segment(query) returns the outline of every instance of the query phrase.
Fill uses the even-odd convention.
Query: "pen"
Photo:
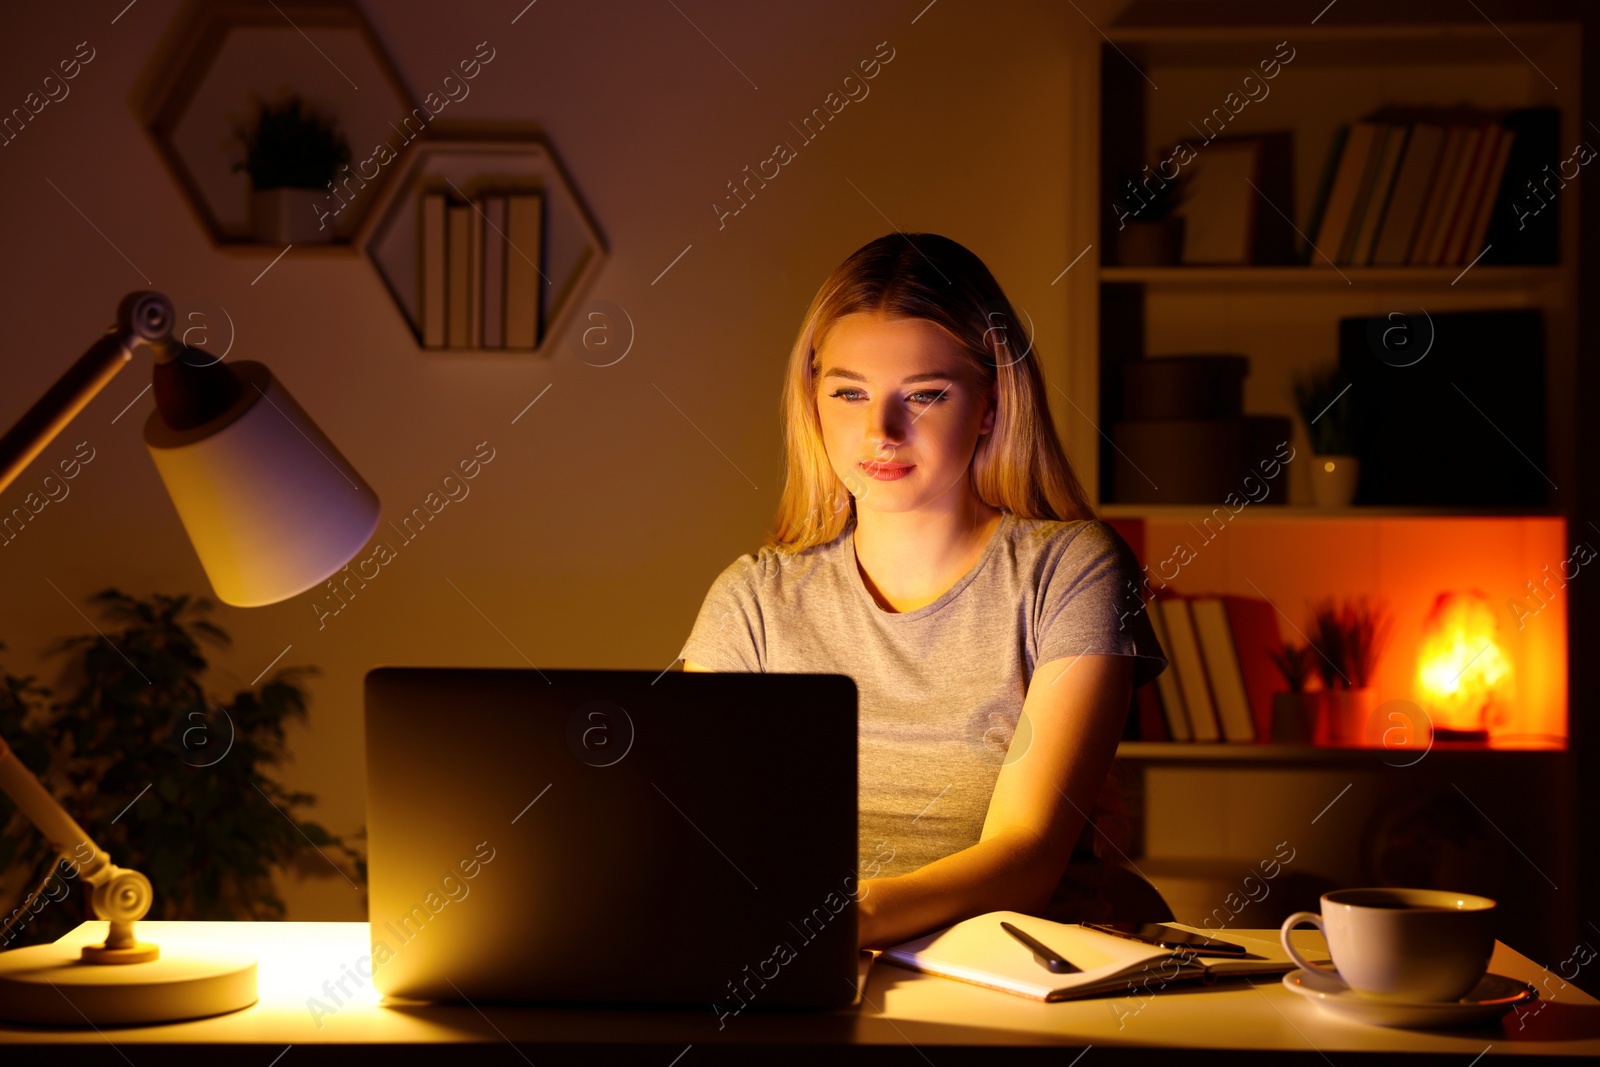
[[[1004,930],[1030,949],[1041,964],[1053,973],[1078,973],[1080,969],[1062,956],[1010,923],[1003,921],[1000,924]]]

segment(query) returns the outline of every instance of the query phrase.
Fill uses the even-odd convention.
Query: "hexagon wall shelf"
[[[250,218],[251,183],[247,174],[232,168],[244,149],[233,134],[254,112],[254,95],[270,102],[291,91],[335,116],[350,145],[352,168],[367,162],[382,142],[403,153],[405,140],[399,128],[420,104],[416,104],[358,8],[349,3],[209,3],[199,5],[171,60],[162,58],[145,107],[145,123],[160,152],[215,245],[225,249],[280,251],[282,246],[255,241]],[[327,244],[296,247],[352,250],[356,231],[392,177],[393,165],[381,167],[371,180],[341,167],[339,189],[348,189],[348,207],[333,218],[333,240]],[[325,203],[330,211],[344,202],[329,194]],[[425,128],[428,118],[412,118],[414,124]]]
[[[397,173],[369,214],[356,242],[378,271],[419,344],[423,345],[420,244],[422,198],[426,192],[439,191],[463,204],[484,193],[539,192],[543,204],[542,249],[514,249],[538,266],[541,277],[536,352],[547,353],[551,339],[557,337],[580,296],[603,265],[607,253],[602,237],[551,147],[542,137],[526,133],[486,135],[435,131],[407,147],[396,162]],[[528,354],[528,349],[473,349]]]

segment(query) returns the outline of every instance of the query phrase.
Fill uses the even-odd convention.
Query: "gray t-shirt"
[[[737,558],[713,581],[681,656],[718,672],[845,673],[857,682],[859,725],[859,869],[863,877],[899,875],[977,843],[1000,768],[1005,762],[1036,665],[1079,654],[1133,655],[1135,688],[1153,680],[1168,664],[1138,595],[1142,573],[1129,547],[1110,526],[1097,520],[1061,521],[1022,519],[1007,510],[979,561],[936,601],[899,614],[880,608],[863,582],[855,557],[852,522],[834,541],[794,554],[767,548]]]

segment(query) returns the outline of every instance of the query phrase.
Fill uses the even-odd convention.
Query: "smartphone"
[[[1114,922],[1110,923],[1082,923],[1088,928],[1174,950],[1189,949],[1198,955],[1217,956],[1243,956],[1249,954],[1249,950],[1243,946],[1210,938],[1206,935],[1161,924],[1149,923]]]

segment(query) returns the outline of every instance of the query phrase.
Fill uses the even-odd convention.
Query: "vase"
[[[1157,221],[1132,221],[1125,223],[1115,236],[1116,264],[1123,266],[1175,266],[1180,260],[1185,219],[1175,216]]]
[[[1311,473],[1313,498],[1318,507],[1345,507],[1352,504],[1356,494],[1359,476],[1359,461],[1356,456],[1343,454],[1314,455]]]
[[[331,221],[324,225],[318,220],[325,212],[326,193],[318,189],[278,187],[252,190],[251,205],[252,235],[256,241],[273,244],[303,244],[331,242],[334,238]]]
[[[1315,707],[1313,738],[1315,744],[1327,746],[1364,746],[1370,743],[1368,731],[1374,705],[1374,694],[1371,688],[1345,689],[1345,688],[1323,689],[1306,695],[1314,700]]]
[[[1317,694],[1302,692],[1280,692],[1273,695],[1270,740],[1275,743],[1306,744],[1312,741]]]

